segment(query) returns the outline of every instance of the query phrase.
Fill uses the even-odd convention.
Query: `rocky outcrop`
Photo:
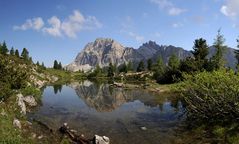
[[[67,70],[74,71],[82,70],[87,71],[93,70],[98,64],[101,67],[107,67],[109,64],[111,62],[117,66],[119,66],[125,63],[132,62],[135,69],[137,65],[141,60],[145,62],[145,64],[148,59],[152,59],[155,63],[159,57],[163,57],[162,58],[165,64],[167,64],[170,56],[174,54],[180,59],[184,59],[187,57],[192,56],[191,52],[183,49],[184,48],[177,47],[170,45],[169,46],[163,45],[159,45],[152,41],[143,44],[137,49],[122,46],[122,45],[114,40],[110,39],[99,38],[92,42],[87,44],[83,50],[79,53],[73,62],[65,67]],[[227,66],[235,67],[234,49],[228,48],[226,50],[225,58],[227,62]],[[215,52],[215,48],[211,47],[210,46],[209,51],[210,51],[209,56],[210,58]]]
[[[82,70],[84,71],[88,71],[95,68],[97,64],[101,67],[105,67],[109,65],[110,62],[118,66],[126,62],[138,60],[142,59],[142,57],[135,49],[131,48],[126,48],[114,40],[112,39],[106,39],[101,38],[97,39],[93,42],[87,44],[83,50],[78,54],[74,62],[73,62],[67,66],[66,67],[67,70],[74,71]]]
[[[32,106],[37,106],[37,103],[34,97],[32,96],[28,96],[24,97],[21,93],[19,94],[17,94],[17,103],[20,108],[20,111],[24,116],[26,113],[27,108],[26,110],[26,104],[29,106],[34,107]]]

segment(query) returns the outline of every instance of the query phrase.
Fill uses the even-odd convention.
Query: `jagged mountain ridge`
[[[137,49],[132,48],[128,47],[125,47],[116,41],[112,39],[108,38],[99,38],[92,42],[88,43],[84,48],[77,56],[73,62],[65,67],[67,70],[74,71],[89,71],[93,69],[98,65],[101,67],[105,67],[109,65],[110,61],[118,67],[124,63],[132,62],[135,69],[138,63],[142,60],[146,63],[147,59],[152,59],[154,62],[161,56],[166,65],[170,56],[174,54],[180,59],[184,59],[187,57],[192,55],[190,51],[184,50],[183,48],[170,45],[169,46],[163,45],[159,45],[152,41],[143,44]],[[234,68],[236,60],[233,53],[234,49],[228,47],[226,50],[225,58],[227,61],[227,66]],[[209,58],[215,53],[215,48],[210,46],[209,51]]]

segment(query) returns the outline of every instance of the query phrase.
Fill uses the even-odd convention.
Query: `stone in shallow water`
[[[102,136],[95,135],[94,139],[95,143],[96,144],[110,144],[110,141],[108,137],[104,136],[100,137]]]
[[[141,127],[141,130],[145,130],[144,131],[148,129],[145,127]]]

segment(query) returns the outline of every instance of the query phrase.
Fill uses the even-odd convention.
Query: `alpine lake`
[[[115,144],[161,144],[176,143],[195,142],[193,138],[194,134],[184,131],[185,109],[182,102],[177,95],[171,94],[162,94],[149,91],[140,87],[131,89],[117,87],[113,87],[107,83],[97,83],[86,80],[81,82],[74,82],[66,84],[58,84],[45,87],[41,99],[41,104],[32,111],[28,113],[28,120],[36,120],[43,123],[53,131],[57,131],[64,123],[68,123],[69,126],[87,138],[93,138],[95,134],[102,136],[106,136],[110,138],[110,143]]]

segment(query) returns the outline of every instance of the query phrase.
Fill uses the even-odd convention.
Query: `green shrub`
[[[239,118],[239,76],[235,75],[234,71],[219,70],[221,71],[206,72],[202,72],[197,74],[193,76],[186,76],[186,80],[182,86],[185,90],[183,94],[187,107],[186,106],[187,112],[187,118],[197,122],[198,121],[206,121],[208,124],[213,123],[225,124],[233,121],[237,121]]]

